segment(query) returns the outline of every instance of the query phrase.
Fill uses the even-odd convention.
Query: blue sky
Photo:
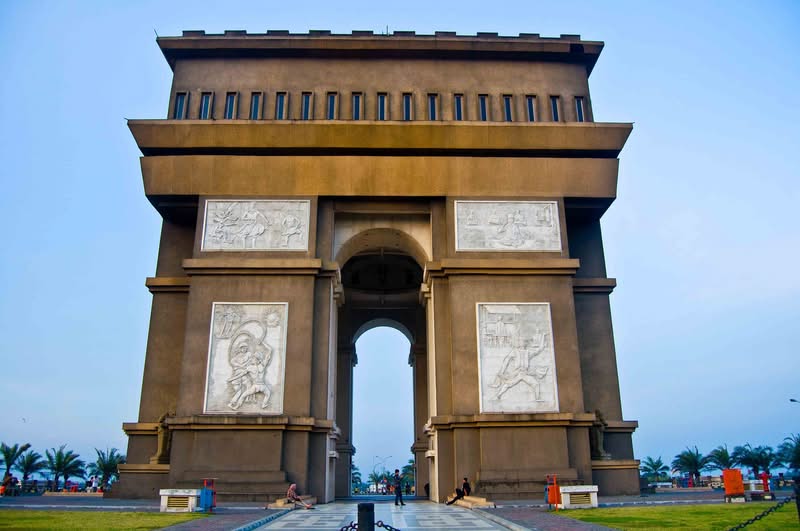
[[[6,217],[0,253],[0,359],[2,363],[0,441],[31,442],[38,451],[65,443],[89,459],[95,447],[127,447],[120,423],[136,420],[151,297],[142,283],[154,273],[160,225],[158,216],[143,196],[136,146],[124,118],[165,118],[171,73],[155,43],[155,35],[178,35],[183,28],[219,32],[226,29],[348,32],[354,29],[478,32],[495,31],[505,35],[575,33],[607,43],[589,82],[596,121],[636,123],[621,157],[618,199],[602,219],[608,271],[620,284],[611,297],[624,415],[641,423],[634,437],[635,455],[671,458],[688,445],[707,452],[719,444],[779,444],[786,435],[800,432],[800,404],[790,404],[789,396],[800,398],[797,345],[800,245],[795,213],[800,197],[796,156],[800,140],[800,71],[795,38],[800,22],[800,5],[795,2],[416,2],[225,2],[0,2],[0,209]],[[412,431],[401,415],[410,416],[410,369],[405,365],[408,346],[378,332],[365,336],[356,375],[374,381],[393,379],[402,366],[409,379],[407,396],[368,402],[385,409],[356,410],[356,420],[387,418],[401,431],[380,440],[356,429],[357,463],[365,472],[372,469],[375,456],[393,456],[387,467],[401,466],[408,455]],[[368,370],[368,358],[388,360]]]

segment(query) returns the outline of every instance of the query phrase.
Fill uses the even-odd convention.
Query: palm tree
[[[661,456],[656,459],[655,460],[648,456],[642,463],[641,466],[642,471],[646,474],[651,474],[653,478],[653,481],[658,481],[659,477],[662,473],[666,473],[669,469],[667,465],[663,463]]]
[[[351,492],[354,492],[356,487],[360,489],[362,481],[361,473],[358,468],[355,464],[351,462]]]
[[[780,460],[785,466],[791,470],[800,471],[800,435],[796,434],[792,434],[791,436],[785,438],[778,450],[778,455]]]
[[[117,449],[113,448],[105,451],[101,451],[95,448],[97,455],[97,460],[87,466],[90,474],[101,477],[100,485],[105,488],[110,480],[118,479],[119,474],[118,469],[119,464],[124,464],[126,459],[125,455],[119,454]]]
[[[688,474],[694,478],[695,484],[699,484],[700,472],[708,468],[709,461],[708,457],[702,455],[696,446],[692,449],[688,448],[676,456],[671,465],[674,470],[683,473]]]
[[[401,471],[402,475],[405,477],[407,482],[412,485],[416,483],[415,478],[416,466],[414,458],[408,460],[408,464],[404,465]]]
[[[370,484],[374,484],[376,489],[376,494],[378,491],[378,485],[380,481],[381,477],[380,475],[375,472],[371,472],[368,478]]]
[[[761,470],[769,474],[770,469],[780,465],[781,461],[780,455],[776,454],[772,448],[768,446],[758,446],[754,448],[749,443],[742,446],[735,447],[733,453],[733,457],[738,463],[751,469],[753,475],[757,478]]]
[[[30,450],[19,458],[16,463],[15,467],[22,475],[23,484],[32,475],[47,468],[47,462],[43,460],[41,455],[34,451]]]
[[[66,445],[62,445],[59,449],[46,450],[47,467],[54,475],[54,489],[58,491],[59,479],[63,474],[65,487],[69,477],[74,476],[82,477],[84,474],[83,468],[86,463],[79,459],[79,455],[70,450],[64,451]]]
[[[721,470],[730,469],[737,465],[737,462],[729,452],[726,445],[721,445],[710,452],[707,457],[710,465]]]
[[[9,475],[11,468],[15,466],[16,462],[24,452],[30,448],[30,444],[28,443],[22,445],[16,444],[9,446],[4,443],[0,444],[0,455],[2,455],[2,460],[6,467],[4,478]]]

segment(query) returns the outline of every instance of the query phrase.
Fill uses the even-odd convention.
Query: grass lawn
[[[10,510],[2,509],[0,513],[0,529],[16,529],[81,530],[91,529],[104,530],[152,530],[200,518],[205,518],[205,514],[192,514],[121,512],[56,511],[20,510]]]
[[[558,511],[560,515],[574,518],[583,521],[623,530],[644,529],[666,529],[673,528],[703,530],[722,530],[735,526],[775,505],[775,502],[751,502],[743,504],[678,505],[664,506],[647,506]],[[793,501],[746,528],[747,531],[786,530],[800,529],[797,508]]]

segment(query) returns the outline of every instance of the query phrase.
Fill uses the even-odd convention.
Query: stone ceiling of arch
[[[421,267],[432,258],[432,240],[429,214],[388,214],[376,213],[372,214],[338,213],[335,220],[333,250],[333,259],[342,265],[355,255],[370,251],[398,253],[406,254],[414,258]]]

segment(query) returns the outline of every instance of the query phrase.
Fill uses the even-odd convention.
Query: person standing
[[[402,477],[400,473],[399,469],[395,469],[393,479],[393,483],[395,495],[395,506],[400,505],[404,506],[405,504],[402,497]]]

